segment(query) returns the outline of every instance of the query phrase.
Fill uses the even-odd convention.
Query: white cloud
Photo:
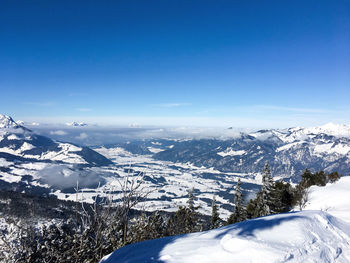
[[[58,130],[54,131],[50,131],[51,136],[52,135],[56,135],[60,136],[67,135],[67,132],[66,132],[62,130]]]
[[[83,140],[88,138],[88,134],[84,132],[82,133],[80,133],[80,135],[76,137],[76,139]]]

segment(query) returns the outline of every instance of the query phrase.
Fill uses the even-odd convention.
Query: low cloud
[[[87,133],[83,132],[84,133],[80,133],[80,135],[76,137],[76,139],[83,140],[87,139],[89,137]]]
[[[51,165],[38,172],[39,177],[41,178],[40,181],[62,190],[67,189],[74,188],[78,182],[80,188],[97,187],[99,184],[103,185],[106,181],[96,173],[88,170],[74,169],[75,168],[63,165]]]
[[[68,133],[62,130],[58,130],[54,131],[50,131],[50,135],[54,135],[63,136],[68,134]]]

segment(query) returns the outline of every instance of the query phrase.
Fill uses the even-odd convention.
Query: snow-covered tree
[[[246,210],[244,206],[244,201],[241,187],[241,183],[240,179],[239,179],[235,188],[234,207],[235,205],[233,213],[231,214],[227,221],[228,224],[231,224],[243,221],[246,219]]]
[[[188,198],[187,202],[188,208],[190,211],[195,212],[196,209],[194,205],[194,188],[191,188],[188,193]]]
[[[194,232],[201,231],[201,227],[198,212],[196,211],[199,207],[194,205],[194,190],[193,188],[189,190],[187,203],[187,207],[180,206],[177,211],[170,219],[167,226],[169,235],[174,235]]]
[[[219,215],[218,209],[218,205],[217,205],[215,196],[214,194],[212,201],[212,213],[211,217],[210,228],[213,229],[218,228],[220,225],[220,220],[221,222]]]
[[[270,214],[275,213],[274,208],[276,204],[274,184],[271,174],[271,170],[267,161],[264,167],[262,178],[262,186],[260,191],[257,196],[256,216],[265,216]]]

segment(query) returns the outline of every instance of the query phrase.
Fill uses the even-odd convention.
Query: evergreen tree
[[[239,179],[235,188],[235,193],[234,204],[235,206],[234,211],[230,216],[228,219],[227,224],[231,224],[243,221],[247,218],[246,210],[244,206],[243,194],[242,193],[241,187],[241,183],[240,179]]]
[[[155,212],[148,216],[144,213],[141,214],[131,228],[130,233],[133,233],[131,234],[129,239],[129,243],[133,243],[162,237],[165,235],[165,230],[163,217],[160,215],[158,211]]]
[[[248,219],[256,218],[257,216],[257,199],[250,199],[248,203],[246,208],[247,218]]]
[[[274,213],[275,213],[274,208],[276,204],[276,200],[275,196],[276,192],[274,188],[274,183],[272,178],[270,169],[268,163],[269,162],[266,162],[263,173],[262,178],[262,186],[260,191],[257,195],[257,205],[256,210],[257,208],[256,215],[257,217],[264,216]]]
[[[199,215],[196,210],[199,208],[194,205],[194,188],[189,190],[187,203],[187,207],[180,206],[177,211],[170,219],[167,226],[168,230],[168,235],[174,235],[188,233],[196,232],[201,230]]]
[[[281,213],[289,211],[292,207],[293,203],[293,189],[289,183],[286,183],[282,181],[281,181],[274,183],[275,192],[275,196],[274,194],[275,200],[275,204],[273,210],[277,213]]]
[[[194,188],[191,188],[188,193],[188,199],[187,201],[188,209],[194,213],[196,209],[194,205]]]
[[[220,219],[218,211],[218,205],[216,203],[216,199],[214,194],[212,202],[212,213],[210,227],[212,229],[218,228],[220,225]]]
[[[333,183],[340,179],[341,175],[337,172],[333,172],[329,174],[328,175],[328,181],[332,183]]]

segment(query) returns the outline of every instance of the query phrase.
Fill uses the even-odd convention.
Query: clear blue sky
[[[193,1],[189,0],[109,1],[7,1],[0,1],[0,112],[22,119],[36,121],[64,121],[71,120],[121,124],[133,123],[163,125],[184,125],[256,127],[261,126],[267,127],[323,124],[330,121],[350,123],[350,1],[237,1]]]

